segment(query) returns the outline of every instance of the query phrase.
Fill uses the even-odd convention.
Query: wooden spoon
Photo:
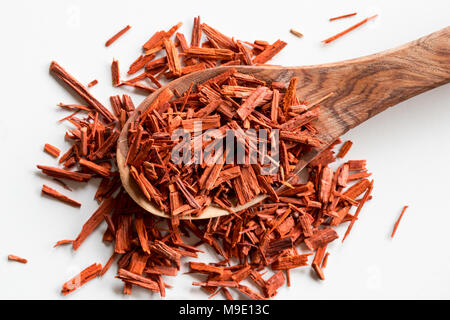
[[[299,77],[297,92],[298,96],[313,102],[333,93],[333,95],[321,103],[321,115],[314,125],[320,132],[319,138],[330,144],[347,131],[392,106],[423,92],[448,83],[450,79],[450,26],[439,31],[394,49],[360,58],[334,63],[313,66],[293,67],[265,67],[239,66],[233,67],[240,72],[250,74],[269,83],[275,81],[288,83],[292,77]],[[123,186],[129,194],[141,207],[155,215],[170,218],[167,214],[160,210],[147,200],[131,177],[125,162],[128,146],[127,140],[130,123],[151,104],[164,88],[176,89],[180,93],[186,92],[192,83],[201,83],[225,71],[231,67],[219,67],[191,74],[173,81],[146,98],[127,122],[122,131],[118,142],[117,159]],[[308,152],[299,162],[296,169],[296,175],[326,147]],[[211,206],[201,216],[193,219],[205,219],[230,214],[225,210]],[[260,196],[245,205],[232,209],[236,212],[262,201],[266,196]]]

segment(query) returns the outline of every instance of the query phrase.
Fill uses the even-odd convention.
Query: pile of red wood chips
[[[127,161],[133,178],[147,199],[170,215],[172,219],[164,219],[150,214],[138,206],[128,195],[121,184],[115,157],[117,141],[122,129],[135,108],[129,95],[111,96],[112,113],[92,95],[85,87],[54,61],[49,70],[83,99],[84,104],[59,104],[74,112],[66,118],[73,126],[64,136],[72,145],[58,160],[63,168],[39,165],[39,169],[67,190],[71,190],[63,180],[70,180],[85,183],[96,178],[102,179],[94,198],[99,202],[99,207],[86,222],[75,240],[61,240],[57,245],[71,243],[75,251],[102,222],[108,226],[102,241],[113,243],[114,253],[104,266],[95,263],[63,285],[62,292],[68,294],[95,277],[103,276],[116,259],[118,266],[117,278],[124,282],[124,294],[131,294],[132,286],[139,286],[164,296],[169,285],[164,282],[164,277],[178,275],[183,262],[189,261],[190,272],[204,274],[204,281],[192,283],[212,295],[222,292],[227,299],[233,299],[232,292],[239,292],[253,299],[266,299],[274,296],[284,284],[290,285],[290,271],[298,268],[311,266],[322,281],[328,257],[327,245],[339,237],[334,227],[350,223],[345,238],[356,220],[365,202],[369,200],[373,185],[364,160],[347,161],[333,170],[329,166],[337,160],[332,149],[341,141],[336,141],[307,166],[309,176],[306,182],[294,177],[296,162],[312,148],[324,146],[313,123],[320,114],[320,103],[306,101],[309,97],[297,97],[298,78],[294,78],[288,83],[268,83],[232,68],[217,77],[192,87],[185,93],[163,90],[158,100],[132,122],[129,131],[129,150]],[[279,40],[272,44],[262,41],[250,43],[229,38],[196,18],[190,47],[182,33],[176,33],[180,24],[167,31],[159,31],[144,44],[144,53],[130,68],[129,75],[144,69],[143,73],[131,80],[121,80],[117,61],[113,62],[113,81],[116,86],[129,85],[152,92],[161,86],[159,80],[163,77],[170,79],[218,65],[262,64],[267,62],[287,44]],[[258,164],[219,162],[184,165],[171,162],[171,153],[175,143],[170,136],[176,129],[183,128],[192,135],[194,122],[202,122],[203,130],[212,129],[215,134],[211,145],[225,138],[225,130],[233,129],[237,139],[242,139],[247,152],[261,141],[257,138],[246,140],[237,134],[249,128],[266,130],[269,138],[275,129],[279,131],[279,155],[278,170],[268,175],[262,174],[262,167]],[[210,204],[230,211],[230,215],[204,220],[184,220],[179,217],[199,216]],[[244,204],[261,194],[269,195],[265,201],[235,214],[231,209],[235,203]],[[210,263],[196,261],[202,245],[211,247],[220,258]],[[42,192],[76,207],[82,204],[45,185]],[[47,144],[45,150],[55,157],[60,157],[59,149]],[[343,158],[352,144],[346,142],[337,156]],[[215,153],[210,156],[224,159],[227,153]],[[208,41],[201,43],[203,33]]]

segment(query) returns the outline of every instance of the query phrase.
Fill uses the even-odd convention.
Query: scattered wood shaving
[[[352,26],[337,34],[333,36],[322,41],[323,43],[327,44],[339,38],[353,30],[361,26],[371,20],[377,17],[379,15],[376,15],[369,17]]]
[[[304,36],[301,32],[297,31],[294,29],[290,29],[290,33],[300,38],[302,38]]]
[[[127,25],[126,27],[121,30],[116,34],[109,39],[105,44],[106,47],[108,47],[124,34],[129,30],[131,29],[131,26]]]
[[[329,21],[334,21],[336,20],[345,18],[354,16],[358,13],[355,12],[353,13],[342,15],[335,17],[329,19]]]
[[[403,216],[406,211],[406,210],[408,207],[409,206],[404,206],[401,213],[396,222],[393,229],[391,236],[391,238],[393,238],[397,230],[399,224]]]
[[[22,258],[11,254],[7,256],[9,261],[14,261],[25,264],[28,262],[27,259]]]

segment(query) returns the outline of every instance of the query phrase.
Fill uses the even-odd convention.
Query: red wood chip
[[[13,261],[14,261],[26,264],[28,262],[27,259],[22,258],[11,254],[9,255],[8,256],[8,260]]]

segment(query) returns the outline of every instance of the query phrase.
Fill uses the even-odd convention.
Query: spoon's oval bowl
[[[173,81],[150,95],[137,107],[135,111],[130,117],[123,128],[118,140],[117,151],[117,162],[123,187],[134,201],[144,209],[149,212],[155,215],[166,218],[171,218],[168,214],[158,208],[144,196],[139,187],[131,177],[129,166],[125,164],[129,148],[127,138],[130,125],[140,114],[148,108],[148,107],[165,88],[175,89],[181,94],[185,93],[189,88],[192,83],[196,84],[201,83],[222,73],[229,69],[233,68],[240,72],[251,74],[262,80],[270,82],[275,81],[288,82],[293,75],[292,71],[287,68],[275,67],[232,66],[230,67],[220,67],[197,72],[184,76]],[[214,218],[230,214],[230,212],[214,206],[210,206],[198,217],[179,217],[182,219],[190,219],[190,220]],[[238,206],[232,209],[235,213],[243,209],[259,202],[266,197],[260,196],[244,206]]]

